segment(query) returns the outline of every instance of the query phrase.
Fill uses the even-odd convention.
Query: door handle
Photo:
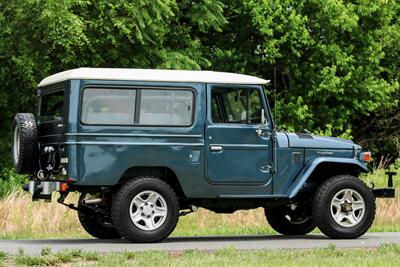
[[[220,145],[212,145],[210,148],[211,151],[215,152],[219,152],[223,150],[223,147]]]

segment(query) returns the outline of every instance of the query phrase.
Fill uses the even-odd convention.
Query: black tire
[[[295,210],[292,210],[290,206],[281,206],[275,207],[265,208],[265,215],[268,222],[273,229],[279,233],[285,235],[304,235],[309,233],[315,229],[316,225],[314,220],[311,214],[311,208],[298,206]]]
[[[111,210],[112,218],[116,228],[122,237],[133,242],[138,242],[142,243],[149,242],[158,242],[168,237],[175,228],[179,218],[179,204],[175,193],[169,185],[163,181],[155,177],[139,177],[121,186],[120,188],[114,197]],[[163,199],[166,206],[166,214],[160,223],[159,227],[153,230],[141,229],[134,223],[130,216],[131,203],[135,197],[149,191],[155,192],[160,195]],[[135,223],[140,225],[140,221]],[[146,204],[149,201],[145,200]],[[137,207],[133,207],[135,208],[139,211]]]
[[[111,222],[106,222],[105,219],[98,216],[92,211],[87,208],[83,207],[81,203],[83,196],[82,195],[79,202],[78,213],[78,218],[81,224],[85,231],[95,238],[104,239],[119,239],[122,237]]]
[[[14,167],[17,173],[23,174],[28,173],[32,173],[36,172],[39,168],[38,139],[38,133],[36,120],[34,115],[30,113],[19,113],[15,115],[13,123],[13,132],[12,155]]]
[[[366,184],[356,177],[348,175],[339,175],[331,178],[322,183],[315,193],[313,204],[313,212],[316,223],[321,232],[331,238],[338,239],[353,239],[359,237],[369,230],[374,220],[376,205],[374,196]],[[332,201],[336,194],[349,189],[353,192],[351,195],[352,202],[358,199],[360,195],[364,204],[364,211],[358,211],[358,215],[354,209],[353,211],[354,204],[350,204],[350,211],[347,209],[346,204],[340,204],[340,211],[347,217],[354,213],[357,218],[358,222],[351,226],[352,222],[348,219],[337,219],[342,224],[349,224],[344,226],[335,221],[333,213],[338,212],[335,207],[331,206]],[[342,199],[346,199],[344,195]]]

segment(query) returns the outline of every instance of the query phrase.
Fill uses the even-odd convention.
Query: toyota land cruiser
[[[38,114],[17,113],[13,125],[13,143],[12,152],[15,169],[20,173],[29,174],[29,182],[24,188],[32,194],[33,199],[51,199],[54,192],[59,192],[58,202],[63,203],[70,192],[81,192],[78,204],[67,206],[76,210],[83,229],[96,238],[124,238],[134,242],[155,242],[165,239],[174,229],[180,217],[201,207],[219,213],[231,213],[241,209],[264,208],[267,221],[278,232],[285,235],[301,235],[309,233],[317,227],[330,238],[355,238],[361,236],[370,228],[375,216],[375,197],[394,197],[390,178],[388,189],[371,189],[357,177],[368,170],[367,164],[371,159],[371,154],[352,141],[303,133],[277,132],[267,100],[266,88],[267,80],[245,75],[207,71],[79,68],[55,74],[42,80],[38,87]]]

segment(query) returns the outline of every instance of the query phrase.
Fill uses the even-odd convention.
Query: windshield
[[[57,120],[62,120],[63,118],[64,104],[64,95],[65,97],[64,91],[55,91],[57,92],[46,93],[42,95],[41,99],[40,116],[39,115],[40,119],[41,122]]]

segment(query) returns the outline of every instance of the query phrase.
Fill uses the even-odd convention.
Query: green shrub
[[[24,176],[16,174],[12,169],[3,169],[3,170],[0,174],[0,198],[2,198],[12,191],[18,188],[21,188],[23,184],[27,182],[27,178]]]

